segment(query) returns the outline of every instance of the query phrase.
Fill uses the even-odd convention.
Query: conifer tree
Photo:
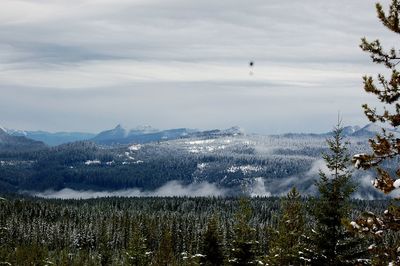
[[[212,266],[216,266],[223,265],[224,261],[224,254],[222,246],[221,235],[219,231],[218,222],[216,217],[212,216],[209,220],[207,225],[207,229],[203,237],[202,250],[202,255],[206,256],[201,258],[201,265]]]
[[[394,47],[386,52],[378,39],[370,42],[366,38],[362,38],[360,48],[369,54],[373,62],[385,66],[388,75],[378,74],[376,82],[372,76],[364,76],[364,90],[368,93],[374,95],[383,104],[383,111],[380,112],[366,104],[363,105],[364,112],[370,121],[374,123],[379,122],[385,125],[391,126],[395,129],[399,127],[400,123],[400,73],[397,69],[400,59],[399,53]],[[369,169],[374,167],[378,176],[373,183],[374,187],[387,194],[399,189],[400,185],[400,168],[393,170],[386,169],[382,166],[385,161],[393,160],[400,155],[400,139],[386,130],[382,129],[382,133],[377,135],[374,139],[370,139],[370,147],[373,149],[371,154],[364,153],[353,156],[353,162],[356,168]],[[384,215],[380,217],[372,213],[367,213],[352,223],[354,230],[362,232],[367,232],[374,237],[376,244],[371,247],[371,251],[374,257],[376,263],[388,264],[389,263],[400,264],[400,245],[399,241],[394,243],[386,244],[384,239],[387,232],[391,233],[400,231],[400,209],[398,205],[394,203],[384,212]],[[385,12],[383,6],[379,3],[375,4],[378,18],[386,28],[396,34],[400,34],[399,13],[400,15],[400,4],[398,0],[392,0],[388,12]]]
[[[145,266],[149,264],[148,252],[146,242],[146,240],[141,232],[141,229],[139,225],[135,224],[133,227],[132,231],[126,252],[126,256],[128,264],[128,265],[141,266]]]
[[[268,265],[304,265],[304,261],[302,259],[302,242],[301,238],[304,232],[305,223],[304,216],[304,209],[299,192],[298,192],[294,186],[282,203],[282,210],[279,218],[278,231],[273,236],[270,246],[270,253],[267,259]]]
[[[108,232],[107,231],[107,227],[106,225],[103,221],[100,226],[102,226],[100,228],[99,245],[98,250],[99,248],[100,261],[101,265],[104,266],[111,264],[112,260],[112,252],[110,249]]]
[[[232,265],[251,265],[255,264],[255,248],[256,242],[254,239],[254,230],[249,224],[251,219],[252,211],[249,199],[245,198],[241,198],[239,203],[240,207],[236,215],[236,219],[234,227],[234,239],[232,244],[231,255],[229,262]]]
[[[370,76],[364,76],[364,90],[368,93],[375,95],[382,104],[384,109],[382,113],[366,104],[363,105],[364,113],[372,123],[380,122],[396,128],[400,125],[400,74],[396,68],[400,60],[400,56],[394,47],[389,52],[385,52],[379,40],[369,42],[364,37],[360,46],[362,50],[370,53],[373,62],[384,65],[389,71],[391,76],[387,79],[384,75],[378,73],[378,82],[380,86],[378,86],[376,81]],[[400,139],[383,129],[382,134],[378,134],[375,139],[370,139],[370,144],[373,154],[358,154],[353,157],[353,162],[357,168],[370,169],[368,168],[375,167],[377,171],[377,178],[373,185],[378,189],[388,194],[400,186],[400,181],[396,183],[395,181],[400,175],[400,168],[396,172],[396,178],[381,166],[384,161],[400,155]],[[400,10],[400,4],[398,0],[392,0],[388,14],[385,13],[381,4],[377,3],[376,8],[378,16],[384,26],[395,33],[400,34],[399,16]]]
[[[346,230],[344,223],[349,218],[350,210],[349,200],[351,195],[355,190],[355,186],[351,179],[351,172],[348,168],[350,158],[347,152],[347,144],[343,142],[342,129],[339,121],[333,132],[333,137],[326,140],[330,150],[330,153],[322,155],[330,172],[328,173],[320,172],[320,178],[316,183],[319,193],[319,197],[313,201],[311,209],[311,214],[315,219],[315,228],[311,231],[307,241],[311,248],[305,249],[305,257],[311,265],[354,265],[359,258],[364,254],[364,249],[359,245],[362,241],[353,237],[351,233]]]
[[[5,265],[8,263],[7,258],[9,254],[9,251],[10,239],[8,239],[7,234],[7,230],[5,222],[5,217],[1,216],[0,217],[0,265],[4,264]],[[2,205],[4,204],[5,206],[6,201],[5,199],[0,197],[0,209],[5,207]]]
[[[174,253],[172,237],[172,233],[170,229],[171,228],[164,228],[158,249],[157,253],[155,255],[155,262],[154,260],[155,265],[171,266],[176,264],[176,261]]]

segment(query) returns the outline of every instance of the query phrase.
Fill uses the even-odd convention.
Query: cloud
[[[274,179],[259,177],[254,180],[252,184],[252,190],[250,190],[250,194],[254,196],[272,196],[285,196],[294,186],[304,195],[315,195],[317,192],[317,188],[314,183],[319,179],[319,174],[320,170],[328,176],[330,175],[330,172],[326,165],[325,161],[322,159],[317,159],[312,164],[310,168],[307,172],[284,178]],[[356,184],[357,188],[356,192],[352,196],[352,198],[361,199],[383,199],[385,196],[370,185],[373,178],[371,175],[362,175],[361,172],[357,172],[353,174],[353,179]]]
[[[65,188],[59,191],[49,190],[42,192],[27,192],[34,196],[45,198],[75,199],[84,199],[104,197],[170,197],[177,196],[181,197],[185,196],[190,197],[200,197],[225,196],[226,190],[218,188],[213,184],[205,182],[199,183],[195,183],[185,186],[177,181],[170,181],[161,187],[153,191],[144,191],[134,188],[124,190],[110,191],[75,190],[69,188]]]
[[[258,178],[255,178],[251,188],[250,191],[250,196],[253,197],[269,197],[271,196],[271,192],[267,191],[266,187],[265,186],[265,182],[264,178],[260,177],[256,177]]]
[[[274,196],[286,196],[289,191],[295,186],[303,195],[315,195],[316,191],[316,187],[314,185],[314,181],[316,180],[316,176],[305,175],[299,174],[300,175],[283,178],[279,178],[269,179],[271,178],[258,177],[254,179],[250,188],[249,192],[252,197],[259,196],[267,196],[265,197]]]
[[[389,41],[384,44],[390,47],[397,41],[384,31],[376,18],[373,0],[338,1],[298,0],[293,1],[265,0],[240,1],[236,0],[210,1],[174,0],[170,1],[150,0],[41,0],[3,0],[0,12],[0,112],[5,114],[0,122],[10,128],[60,130],[80,130],[97,131],[121,122],[128,125],[151,124],[159,128],[186,126],[201,128],[225,127],[238,124],[252,131],[274,133],[293,131],[325,131],[329,129],[339,109],[349,123],[361,123],[363,115],[359,106],[366,101],[361,91],[361,76],[365,73],[376,73],[376,69],[358,47],[360,36],[383,37]],[[254,60],[253,76],[249,76],[249,60]],[[108,106],[120,106],[115,110],[109,110]],[[139,118],[134,114],[147,114]]]
[[[47,198],[72,199],[84,199],[104,197],[170,197],[177,196],[181,197],[185,196],[190,197],[217,197],[221,196],[232,195],[232,191],[226,188],[218,188],[215,184],[206,182],[194,183],[187,185],[183,185],[177,181],[171,181],[153,191],[145,191],[138,188],[134,188],[122,190],[111,191],[76,190],[69,188],[65,188],[59,191],[49,190],[42,192],[26,191],[22,192],[38,197]],[[318,169],[325,168],[321,160],[316,160],[307,173],[280,179],[271,179],[263,177],[256,177],[248,181],[246,190],[251,197],[286,196],[289,191],[295,186],[303,195],[316,195],[317,189],[314,182],[318,179]],[[397,190],[387,196],[377,190],[372,186],[371,182],[374,178],[370,174],[364,175],[358,172],[352,176],[357,185],[357,190],[351,197],[355,199],[365,199],[370,200],[388,198],[394,198],[399,196],[399,191]]]
[[[319,159],[315,161],[314,161],[310,169],[307,173],[306,175],[309,176],[315,176],[319,175],[319,174],[321,170],[324,174],[329,175],[330,173],[330,171],[327,166],[325,161],[323,159]]]

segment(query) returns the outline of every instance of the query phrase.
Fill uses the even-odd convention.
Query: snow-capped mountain
[[[21,150],[21,151],[42,149],[46,147],[44,143],[42,142],[33,140],[28,138],[24,136],[13,136],[7,133],[5,129],[6,128],[0,128],[0,147],[2,151],[17,151]]]
[[[120,125],[117,125],[114,129],[103,131],[90,140],[96,143],[103,145],[116,145],[134,143],[145,143],[177,139],[182,138],[195,137],[215,137],[229,135],[242,135],[244,130],[238,127],[234,127],[227,129],[223,130],[215,129],[216,130],[200,131],[195,129],[183,128],[172,129],[164,130],[158,130],[153,128],[149,126],[142,127],[138,127],[130,130],[126,129]]]

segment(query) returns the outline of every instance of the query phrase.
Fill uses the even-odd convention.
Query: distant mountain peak
[[[238,126],[235,126],[231,127],[227,129],[220,131],[225,134],[238,135],[243,135],[245,131],[244,130],[244,129]]]
[[[124,129],[123,125],[122,124],[118,124],[114,129]]]
[[[342,131],[344,135],[351,135],[355,133],[356,132],[362,128],[359,126],[345,126],[344,128],[343,126],[343,131]]]
[[[7,129],[6,129],[2,127],[0,129],[0,149],[11,151],[24,150],[31,150],[42,149],[46,147],[44,143],[39,141],[37,141],[27,138],[24,136],[14,136],[9,134]]]

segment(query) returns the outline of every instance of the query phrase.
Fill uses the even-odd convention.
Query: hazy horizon
[[[167,128],[156,128],[149,125],[142,125],[130,126],[119,123],[114,126],[110,128],[104,128],[96,132],[92,131],[76,130],[44,130],[39,128],[37,129],[10,128],[0,124],[0,129],[10,130],[23,131],[39,132],[41,131],[51,133],[79,133],[98,134],[104,131],[111,130],[119,126],[120,126],[126,130],[134,130],[144,126],[148,126],[155,130],[160,131],[177,129],[181,128],[185,128],[189,129],[202,131],[215,130],[223,130],[235,127],[239,127],[240,129],[244,130],[244,133],[249,134],[272,135],[275,133],[271,133],[259,132],[249,131],[245,128],[244,128],[239,125],[233,125],[229,127],[225,128],[193,128],[183,127],[171,128],[173,127]],[[284,134],[288,133],[288,134],[292,133],[299,134],[303,133],[307,134],[309,133],[311,134],[316,133],[314,134],[326,133],[332,131],[334,125],[333,123],[330,129],[319,131],[291,131],[276,133],[277,134]],[[370,123],[360,125],[349,125],[345,124],[344,127],[350,126],[362,128]]]

